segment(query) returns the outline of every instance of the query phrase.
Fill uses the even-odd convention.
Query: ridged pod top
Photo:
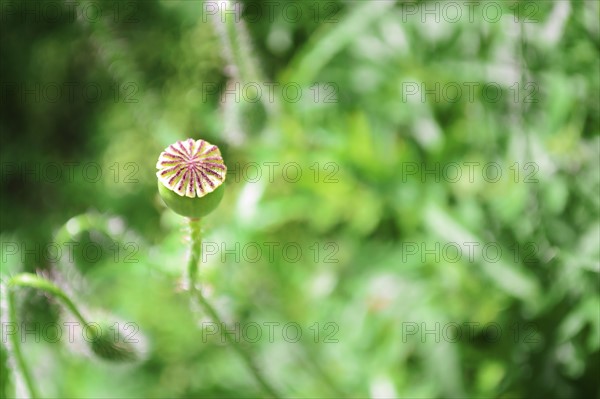
[[[204,140],[195,140],[189,139],[177,142],[167,147],[160,155],[156,166],[158,170],[156,174],[160,182],[166,187],[180,196],[185,196],[191,198],[202,197],[218,188],[225,181],[227,169],[220,152],[217,146],[211,144]]]

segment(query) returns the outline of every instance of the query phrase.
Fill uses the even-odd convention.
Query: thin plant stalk
[[[15,295],[17,287],[26,287],[38,289],[46,292],[52,295],[61,301],[85,327],[88,324],[77,307],[64,291],[50,281],[30,273],[22,273],[12,277],[8,282],[7,287],[8,317],[9,323],[17,324],[16,299]],[[36,399],[40,397],[33,379],[32,374],[23,355],[21,348],[21,342],[16,334],[11,334],[12,352],[15,358],[18,370],[22,376],[30,398]]]
[[[198,302],[213,322],[223,326],[223,324],[217,312],[204,296],[196,285],[202,247],[201,223],[201,219],[197,218],[190,218],[189,220],[191,231],[191,242],[190,255],[187,268],[189,288],[192,298]],[[229,334],[222,333],[231,348],[235,350],[240,356],[255,378],[257,382],[267,394],[274,398],[279,398],[279,395],[262,374],[260,370],[254,362],[251,356],[236,340],[231,338]]]
[[[39,398],[39,395],[30,371],[26,361],[21,350],[21,343],[17,334],[11,334],[10,338],[12,353],[15,359],[17,368],[24,381],[27,390],[30,398],[34,399]],[[7,295],[8,309],[8,317],[9,323],[16,323],[16,317],[15,290],[9,290]]]
[[[233,69],[233,77],[244,84],[251,82],[258,82],[262,81],[261,71],[255,58],[251,46],[250,39],[245,26],[241,18],[241,2],[227,0],[221,3],[218,11],[213,17],[215,27],[220,39],[226,60]],[[228,11],[233,9],[237,10],[237,14],[232,14]]]

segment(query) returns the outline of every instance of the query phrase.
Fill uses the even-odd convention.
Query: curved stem
[[[190,257],[188,263],[188,275],[190,291],[193,299],[197,300],[212,320],[220,326],[224,325],[215,309],[202,294],[202,292],[197,288],[196,283],[198,272],[198,266],[200,261],[202,245],[201,227],[201,223],[200,219],[189,219],[191,230],[191,248]],[[235,350],[245,363],[259,384],[268,395],[274,398],[280,397],[275,390],[265,378],[254,362],[250,354],[234,339],[228,334],[224,333],[219,329],[231,348]]]
[[[18,369],[23,378],[30,397],[35,399],[39,397],[38,393],[31,374],[21,350],[21,343],[17,334],[11,334],[10,336],[12,351],[15,357]],[[14,290],[9,290],[7,295],[8,309],[8,320],[12,325],[16,325],[16,308]]]
[[[9,288],[17,286],[35,288],[44,291],[52,295],[61,301],[85,327],[88,323],[72,300],[67,295],[63,290],[48,280],[46,279],[30,273],[21,273],[11,278],[8,282],[8,286]]]
[[[75,316],[85,327],[88,324],[77,307],[64,291],[50,281],[30,273],[22,273],[12,277],[7,284],[8,292],[7,296],[8,306],[8,318],[10,323],[17,324],[15,289],[17,287],[26,287],[38,289],[47,292],[60,300]],[[39,396],[30,371],[21,350],[21,343],[18,338],[17,334],[11,334],[11,342],[14,355],[16,359],[17,365],[23,377],[31,398],[38,398]]]

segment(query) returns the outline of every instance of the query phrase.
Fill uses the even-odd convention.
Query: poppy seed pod
[[[188,139],[184,141],[179,141],[167,147],[160,155],[156,166],[158,170],[157,173],[159,194],[170,209],[180,215],[192,218],[199,218],[205,216],[214,210],[220,202],[224,193],[223,181],[225,181],[227,169],[218,147],[203,140]]]

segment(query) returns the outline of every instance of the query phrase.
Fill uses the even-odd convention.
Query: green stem
[[[88,323],[72,300],[67,295],[63,290],[48,280],[30,273],[21,273],[11,278],[8,283],[9,288],[17,286],[35,288],[44,291],[52,295],[61,301],[85,327]]]
[[[224,325],[215,309],[202,294],[202,292],[197,288],[196,284],[198,272],[198,266],[200,261],[202,244],[201,227],[201,219],[189,219],[191,230],[191,251],[188,263],[188,282],[192,297],[199,302],[199,303],[214,323],[216,323],[220,326]],[[255,378],[258,383],[269,396],[276,398],[280,397],[276,391],[265,378],[260,370],[254,362],[250,354],[234,339],[229,334],[223,333],[222,329],[219,329],[231,348],[235,350],[245,363]]]
[[[11,334],[10,337],[12,348],[12,353],[14,354],[19,372],[22,376],[28,391],[30,397],[35,399],[39,397],[39,395],[36,388],[31,374],[21,350],[21,343],[17,334]],[[16,314],[15,293],[13,290],[9,290],[7,295],[8,307],[8,317],[9,323],[16,325]]]
[[[7,298],[8,304],[8,318],[10,323],[17,324],[15,289],[17,287],[26,287],[38,289],[47,292],[60,300],[75,316],[85,327],[88,324],[76,306],[68,296],[60,288],[49,281],[36,275],[29,273],[22,273],[12,277],[8,282],[7,286],[8,290]],[[11,334],[10,338],[14,355],[16,359],[17,365],[22,375],[30,397],[35,398],[39,397],[35,384],[22,352],[21,347],[21,343],[17,334]]]
[[[225,48],[229,49],[229,57],[228,61],[237,68],[238,75],[237,78],[244,84],[251,82],[258,82],[262,81],[260,71],[252,51],[250,42],[242,22],[239,15],[234,15],[226,11],[241,7],[240,3],[234,0],[225,2],[219,7],[219,11],[215,17],[220,19],[215,23],[223,25],[220,29],[222,33],[221,41]]]

